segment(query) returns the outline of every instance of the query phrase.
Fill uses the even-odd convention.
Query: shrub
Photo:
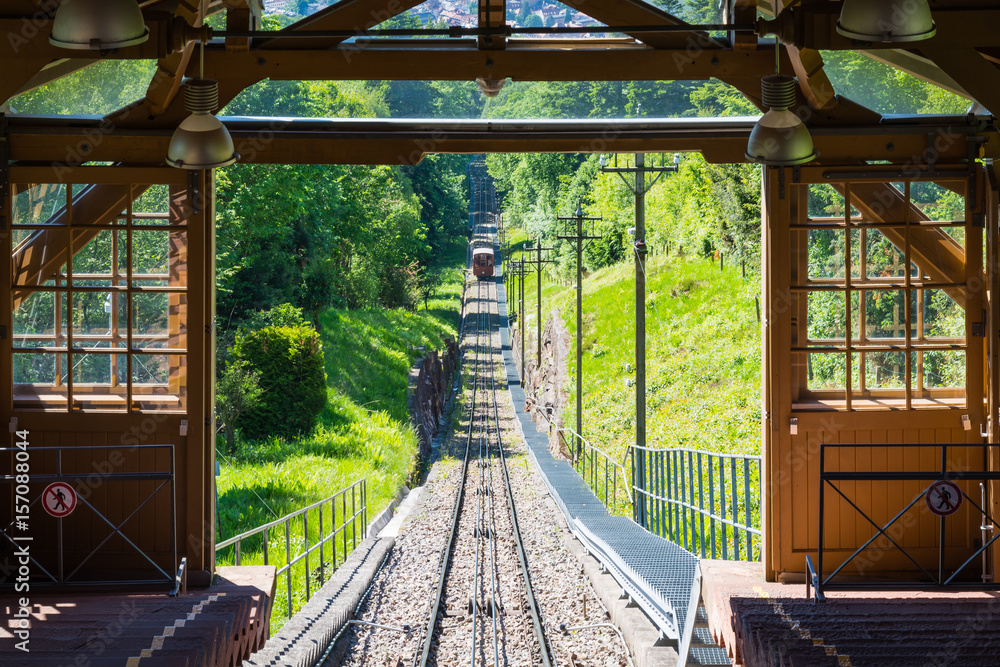
[[[292,326],[268,326],[256,331],[247,332],[238,338],[233,351],[234,360],[244,360],[251,370],[259,373],[261,394],[257,401],[240,415],[237,422],[238,426],[247,437],[257,439],[270,435],[289,437],[311,432],[327,400],[327,391],[323,352],[319,335],[308,325]]]

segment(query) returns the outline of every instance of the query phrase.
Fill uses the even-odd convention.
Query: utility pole
[[[645,261],[647,250],[645,239],[645,195],[664,173],[678,171],[681,156],[675,153],[673,165],[663,165],[661,156],[661,164],[646,166],[644,153],[635,153],[635,167],[619,167],[616,154],[613,168],[606,165],[605,157],[599,158],[602,172],[617,173],[635,195],[635,239],[634,244],[635,266],[635,297],[636,319],[635,342],[636,377],[636,431],[633,482],[636,488],[645,491],[647,486],[646,477],[646,458],[645,454],[646,436],[645,317]],[[634,504],[635,521],[643,527],[647,527],[646,507],[644,502]],[[647,173],[657,173],[656,177],[647,186],[645,177]],[[623,174],[634,173],[634,184],[630,184]]]
[[[542,251],[549,251],[554,249],[542,247],[540,238],[534,248],[526,247],[526,251],[536,253],[536,259],[526,261],[526,263],[534,265],[536,273],[537,283],[537,363],[536,368],[540,371],[541,367],[542,337],[542,290],[541,286],[542,270],[544,264],[554,263],[554,260],[542,260]]]
[[[571,217],[560,217],[559,220],[563,221],[567,228],[566,233],[557,237],[558,239],[576,241],[577,272],[576,293],[576,445],[574,457],[574,463],[580,460],[583,448],[582,429],[582,394],[583,390],[582,341],[582,254],[585,241],[600,239],[600,235],[585,235],[584,230],[584,221],[599,221],[603,218],[589,217],[584,217],[581,203],[578,199],[578,205],[575,215]],[[569,222],[576,222],[575,234],[569,234]]]
[[[519,312],[519,317],[520,347],[521,375],[520,375],[522,386],[525,384],[525,325],[526,319],[524,315],[525,309],[524,281],[527,271],[526,261],[522,258],[518,263],[519,279],[519,297],[520,301]]]

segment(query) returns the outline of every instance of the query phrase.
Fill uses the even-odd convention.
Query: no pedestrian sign
[[[74,489],[66,483],[60,482],[55,482],[46,487],[42,499],[45,510],[53,517],[62,518],[67,516],[73,512],[77,503],[77,495]]]
[[[925,498],[928,509],[934,514],[941,517],[947,517],[957,512],[963,503],[963,494],[959,487],[953,482],[945,480],[940,480],[933,483],[928,487]]]

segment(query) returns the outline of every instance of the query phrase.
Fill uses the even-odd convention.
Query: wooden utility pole
[[[557,237],[557,239],[576,241],[576,268],[577,278],[575,287],[576,291],[576,429],[574,462],[579,461],[583,451],[582,424],[582,394],[583,390],[582,341],[582,255],[585,241],[600,239],[600,235],[588,235],[584,233],[584,221],[599,221],[603,218],[591,217],[584,217],[581,203],[578,199],[577,211],[574,216],[558,218],[567,226],[566,233]],[[575,233],[570,234],[569,223],[575,221],[576,225]]]
[[[536,259],[530,260],[526,260],[525,263],[535,266],[537,285],[537,362],[536,368],[541,369],[542,335],[542,291],[541,287],[542,269],[544,264],[554,263],[554,260],[542,260],[542,251],[549,251],[554,249],[542,247],[540,238],[535,248],[526,247],[526,251],[536,253]]]

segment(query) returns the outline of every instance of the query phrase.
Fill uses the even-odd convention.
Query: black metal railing
[[[702,558],[754,561],[760,559],[760,475],[761,457],[757,455],[723,454],[684,448],[656,449],[631,446],[629,451],[632,470],[632,489],[637,507],[636,517],[649,531],[672,541]]]
[[[823,444],[820,449],[819,472],[819,524],[816,589],[818,597],[828,588],[943,587],[953,585],[994,589],[999,586],[987,575],[988,563],[984,556],[1000,535],[993,527],[997,524],[986,508],[984,483],[1000,480],[1000,471],[985,471],[990,445],[961,443],[938,444]],[[827,491],[833,491],[839,499],[838,517],[849,507],[873,529],[872,534],[851,553],[828,574],[824,566],[831,554],[827,542]],[[830,452],[837,452],[837,461],[844,460],[843,451],[867,450],[866,460],[876,460],[875,451],[884,449],[887,461],[891,451],[908,450],[907,460],[912,467],[903,470],[859,471],[854,463],[859,458],[849,451],[850,470],[832,469]],[[862,559],[884,558],[885,552],[897,550],[913,568],[914,580],[887,583],[884,579],[863,576],[868,566]],[[880,523],[859,506],[872,501],[871,485],[879,482],[918,483],[922,488],[909,499],[899,494],[888,494],[889,501],[878,507],[892,514],[886,523]],[[936,555],[936,563],[931,564],[926,554],[915,553],[929,550],[924,539],[919,546],[907,545],[907,522],[921,521],[910,511],[935,513],[938,524],[936,545],[930,549]],[[980,524],[981,535],[967,535],[968,547],[948,543],[949,534],[962,536],[962,532],[948,532],[949,516],[955,516],[960,525],[967,525],[968,517],[957,513],[966,502]],[[964,483],[979,482],[983,497],[978,502],[960,487]],[[920,451],[941,450],[934,466],[921,465]],[[979,465],[970,466],[969,456],[950,457],[949,452],[960,449],[975,452]],[[932,499],[926,508],[921,502],[932,492],[932,487],[946,489],[938,492],[940,503]],[[978,577],[972,574],[969,566],[982,557],[984,570]],[[853,562],[857,570],[849,582],[842,574]],[[858,482],[865,483],[864,497],[857,493]],[[950,496],[956,489],[962,498]]]
[[[629,474],[624,465],[616,460],[606,452],[598,448],[582,437],[578,439],[582,442],[581,454],[572,464],[594,493],[604,504],[612,514],[628,515],[632,513],[633,498],[630,492]],[[577,438],[571,429],[559,429],[560,438],[570,451],[575,451]]]
[[[361,540],[365,539],[367,526],[367,487],[365,479],[361,479],[336,494],[263,525],[220,542],[216,546],[216,553],[237,566],[244,563],[244,542],[250,542],[255,562],[262,558],[264,565],[283,563],[277,568],[276,577],[284,576],[288,619],[294,614],[295,592],[304,592],[304,601],[310,600],[314,582],[318,589]],[[318,568],[310,568],[310,557],[318,550]],[[293,569],[300,564],[303,569],[293,577]],[[317,527],[314,540],[310,532],[310,525]],[[338,554],[338,535],[342,546]],[[276,534],[277,539],[274,545],[270,542]],[[297,532],[299,526],[294,524],[301,524],[301,535]]]

